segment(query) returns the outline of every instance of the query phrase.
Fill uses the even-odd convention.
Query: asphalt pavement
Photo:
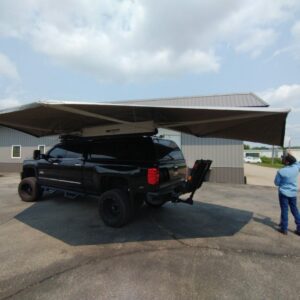
[[[106,227],[98,217],[97,206],[97,199],[91,198],[65,199],[59,194],[47,195],[42,201],[35,203],[23,203],[17,196],[18,174],[6,174],[0,181],[0,299],[175,299],[299,299],[300,265],[300,237],[293,233],[295,226],[290,215],[290,231],[286,237],[276,232],[276,225],[279,220],[279,208],[276,189],[271,187],[248,185],[235,185],[206,183],[195,196],[196,202],[193,206],[182,204],[168,204],[160,209],[153,209],[143,206],[137,218],[124,228],[116,229]]]

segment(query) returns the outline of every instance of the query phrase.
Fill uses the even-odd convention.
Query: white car
[[[244,157],[244,162],[249,163],[262,163],[261,159],[258,157],[246,156],[248,157]]]

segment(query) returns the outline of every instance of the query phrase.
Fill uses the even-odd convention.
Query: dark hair
[[[286,153],[288,154],[283,155],[282,157],[283,161],[287,163],[288,165],[292,165],[293,164],[297,162],[295,161],[297,161],[295,157],[290,154]]]

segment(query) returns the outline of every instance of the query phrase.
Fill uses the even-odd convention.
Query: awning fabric
[[[210,137],[234,139],[257,142],[274,145],[283,145],[284,139],[286,118],[290,110],[286,109],[221,107],[187,107],[169,106],[130,104],[96,103],[49,101],[41,101],[11,109],[0,111],[0,125],[16,129],[37,137],[54,135],[69,134],[91,128],[109,126],[113,125],[135,127],[142,122],[152,122],[156,128],[165,128],[174,130],[200,137]]]

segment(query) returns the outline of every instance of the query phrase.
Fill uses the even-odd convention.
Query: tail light
[[[149,185],[157,185],[159,182],[159,169],[157,168],[148,168],[147,173],[147,181]]]

